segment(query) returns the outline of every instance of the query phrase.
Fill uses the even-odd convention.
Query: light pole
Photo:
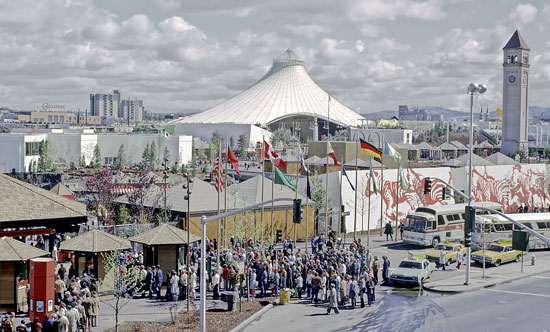
[[[467,92],[470,96],[470,121],[469,144],[469,160],[468,183],[468,205],[470,208],[472,199],[472,165],[473,143],[473,101],[474,95],[478,94],[482,94],[487,91],[487,86],[484,84],[470,83],[467,89]],[[471,237],[471,233],[467,233],[465,236],[465,244],[467,245],[466,258],[466,272],[465,285],[470,285],[470,268],[471,248],[466,239]]]
[[[190,268],[189,264],[190,256],[190,196],[192,192],[191,189],[191,184],[193,183],[193,179],[191,175],[187,173],[182,173],[186,181],[182,186],[185,191],[186,189],[186,194],[183,199],[187,201],[186,221],[187,241],[186,266],[187,264],[187,292],[186,296],[187,300],[187,314],[190,310],[190,301],[189,297],[190,283]],[[204,274],[199,276],[204,279]],[[189,320],[189,314],[188,316],[188,322]],[[203,270],[201,268],[201,273]]]

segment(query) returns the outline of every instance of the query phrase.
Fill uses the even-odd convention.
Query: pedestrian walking
[[[388,284],[389,282],[389,272],[390,262],[388,257],[387,256],[383,256],[383,267],[382,272],[383,276],[384,284]]]
[[[334,283],[330,285],[329,300],[327,312],[327,315],[330,314],[332,308],[336,314],[339,314],[337,296],[337,295]]]
[[[392,242],[393,240],[393,229],[390,223],[391,222],[387,222],[385,226],[385,229],[384,233],[386,236],[387,242],[389,239],[388,237],[392,238],[391,239]]]
[[[356,305],[356,300],[358,293],[358,286],[357,281],[356,281],[354,276],[352,276],[351,279],[349,291],[349,298],[351,301],[351,305],[352,309],[354,309]]]
[[[171,291],[172,301],[176,301],[178,300],[179,286],[179,277],[177,274],[175,270],[172,270],[170,282],[171,286]]]
[[[443,247],[440,249],[439,264],[443,271],[444,269],[445,271],[446,259],[446,252],[444,248]]]
[[[463,257],[463,256],[460,250],[458,250],[456,256],[457,266],[457,270],[460,270],[460,267],[462,263]]]

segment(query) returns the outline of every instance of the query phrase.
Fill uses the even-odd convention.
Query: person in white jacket
[[[176,272],[175,270],[173,271],[172,272],[172,277],[170,278],[171,290],[172,297],[172,301],[176,301],[178,300],[179,288],[179,277]]]

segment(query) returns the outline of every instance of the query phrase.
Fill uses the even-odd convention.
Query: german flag
[[[364,154],[366,154],[379,159],[381,160],[382,152],[377,148],[376,147],[360,138],[361,152]]]

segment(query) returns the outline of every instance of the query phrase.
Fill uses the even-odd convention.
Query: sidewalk
[[[470,285],[464,285],[466,273],[464,265],[460,271],[455,271],[452,277],[444,279],[436,280],[429,280],[424,283],[423,288],[429,291],[445,293],[460,293],[473,291],[505,283],[550,271],[550,256],[542,257],[535,252],[537,258],[535,266],[531,265],[530,259],[533,253],[529,253],[524,257],[523,270],[521,274],[521,261],[504,264],[498,267],[491,266],[491,267],[486,266],[485,273],[485,278],[483,278],[482,269],[479,265],[472,265],[470,276]],[[446,272],[437,270],[433,272],[432,279],[437,274],[445,273]]]

